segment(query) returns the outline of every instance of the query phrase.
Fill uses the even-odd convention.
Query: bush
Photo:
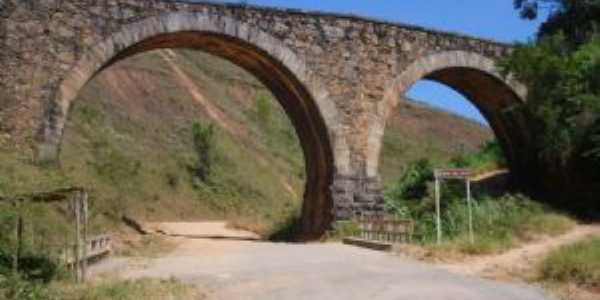
[[[211,173],[212,163],[214,159],[215,139],[215,128],[213,124],[204,125],[200,123],[194,123],[192,127],[193,143],[198,159],[197,165],[194,171],[196,177],[205,182],[207,181]]]
[[[0,274],[0,295],[2,299],[13,300],[46,300],[59,299],[48,290],[45,285],[23,279],[19,276],[8,276],[3,278]]]
[[[485,197],[478,200],[474,199],[472,208],[475,243],[471,245],[468,234],[468,207],[465,199],[457,193],[446,193],[442,202],[441,217],[442,230],[445,247],[466,254],[483,254],[501,252],[516,246],[519,242],[526,241],[540,235],[554,235],[564,233],[574,225],[573,221],[567,217],[553,212],[539,203],[533,201],[522,195],[507,195],[497,198]],[[425,245],[432,245],[437,241],[434,200],[429,197],[419,201],[410,201],[404,200],[396,201],[396,205],[406,212],[402,217],[414,219],[415,223],[415,240]]]
[[[510,74],[528,87],[528,98],[523,110],[528,114],[534,144],[531,150],[538,154],[538,163],[548,170],[569,170],[574,159],[585,159],[585,144],[591,144],[592,149],[598,149],[599,145],[584,134],[600,120],[600,86],[597,75],[600,70],[600,38],[594,38],[574,48],[570,47],[566,37],[562,33],[542,38],[537,43],[517,47],[512,54],[501,62],[501,67],[506,75]],[[561,176],[568,178],[569,173],[562,172]]]
[[[425,159],[421,159],[408,165],[402,176],[395,185],[386,191],[384,195],[386,201],[386,205],[389,210],[397,214],[401,214],[402,206],[399,202],[403,200],[418,200],[428,195],[428,183],[434,179],[433,168],[429,160]]]
[[[571,282],[587,287],[596,288],[600,288],[600,238],[596,237],[570,245],[562,247],[550,253],[541,263],[539,267],[540,275],[542,279],[554,281]]]
[[[506,160],[502,149],[496,140],[492,140],[485,143],[478,152],[470,154],[465,154],[451,159],[450,164],[452,167],[461,168],[470,168],[473,172],[478,173],[494,170],[506,167]]]

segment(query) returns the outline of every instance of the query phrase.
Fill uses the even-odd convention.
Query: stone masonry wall
[[[268,34],[280,41],[302,61],[314,80],[326,87],[328,100],[333,104],[338,114],[335,127],[329,131],[334,156],[344,156],[348,159],[336,159],[335,179],[332,188],[336,215],[343,219],[364,210],[377,211],[381,209],[381,198],[376,166],[369,152],[369,137],[374,123],[380,123],[387,113],[381,104],[387,88],[411,63],[430,54],[457,50],[476,53],[494,60],[511,50],[508,46],[490,41],[416,27],[351,16],[209,3],[191,4],[169,1],[115,0],[0,0],[0,142],[3,147],[33,147],[44,121],[53,118],[51,102],[63,80],[84,53],[125,26],[153,16],[175,12],[194,12],[231,18]]]

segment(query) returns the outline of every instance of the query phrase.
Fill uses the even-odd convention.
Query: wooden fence
[[[48,246],[47,252],[51,248],[58,253],[58,262],[67,265],[73,271],[78,282],[85,281],[88,261],[109,254],[111,250],[111,238],[107,235],[102,235],[88,238],[88,193],[82,188],[70,188],[49,192],[19,196],[12,198],[0,198],[0,201],[6,201],[13,204],[15,211],[19,214],[15,219],[14,232],[15,248],[13,252],[13,268],[15,272],[19,270],[19,261],[22,254],[23,234],[24,228],[26,223],[30,223],[34,220],[26,220],[19,212],[19,208],[28,202],[35,203],[66,203],[65,216],[71,223],[73,231],[73,236],[70,237],[73,242],[68,242],[67,244]]]
[[[112,250],[112,241],[110,235],[101,235],[89,238],[88,238],[84,250],[83,247],[80,255],[76,255],[76,251],[77,246],[74,244],[69,247],[64,248],[60,255],[60,259],[64,264],[69,266],[73,266],[77,264],[77,259],[90,261],[104,256],[109,254]]]
[[[364,216],[356,219],[355,221],[359,229],[355,237],[367,240],[381,241],[391,243],[411,243],[414,232],[414,221],[406,219],[401,219],[383,216]]]

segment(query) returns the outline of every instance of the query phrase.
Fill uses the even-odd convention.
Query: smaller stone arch
[[[429,79],[447,85],[462,94],[474,104],[488,121],[503,148],[512,171],[519,168],[517,147],[526,142],[526,130],[522,116],[512,118],[508,121],[501,113],[511,107],[519,106],[525,102],[527,91],[525,86],[514,80],[511,76],[505,77],[501,75],[495,60],[476,53],[464,51],[447,51],[429,55],[416,60],[406,67],[388,86],[385,92],[383,101],[377,106],[377,115],[380,116],[379,121],[373,123],[369,133],[369,151],[367,155],[367,169],[369,173],[378,174],[379,159],[385,127],[390,116],[402,97],[416,82],[422,79]]]
[[[328,92],[307,68],[306,63],[280,41],[256,27],[236,19],[200,12],[179,12],[153,16],[131,24],[123,25],[120,30],[86,50],[81,58],[62,81],[50,102],[38,133],[37,146],[37,161],[57,161],[64,128],[71,104],[85,84],[97,74],[117,61],[136,54],[162,48],[196,48],[224,58],[249,71],[268,87],[284,108],[295,127],[303,149],[307,171],[303,210],[302,229],[304,238],[319,237],[333,219],[333,205],[330,192],[334,172],[349,165],[345,156],[335,156],[334,152],[344,153],[347,146],[341,139],[336,143],[338,127],[338,115],[336,106],[329,98]]]

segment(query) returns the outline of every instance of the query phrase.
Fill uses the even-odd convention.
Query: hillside
[[[386,126],[380,162],[382,179],[385,185],[399,176],[402,172],[405,165],[409,162],[424,158],[431,160],[434,165],[443,165],[448,159],[461,154],[476,152],[484,142],[494,138],[491,129],[479,123],[440,109],[429,106],[425,103],[404,99],[399,105]]]
[[[271,94],[253,77],[230,63],[201,52],[189,50],[163,50],[133,57],[114,65],[100,74],[85,87],[72,109],[67,126],[60,159],[68,177],[77,184],[91,188],[96,223],[105,226],[125,214],[150,221],[227,219],[241,226],[266,234],[276,225],[299,213],[303,191],[304,164],[300,147],[291,124]],[[475,150],[483,142],[491,137],[489,129],[468,120],[416,103],[406,101],[400,104],[386,131],[381,165],[383,178],[387,182],[400,174],[405,163],[426,156],[438,164],[459,153]],[[214,169],[208,181],[200,181],[192,171],[199,158],[193,147],[192,126],[196,122],[216,125]]]

